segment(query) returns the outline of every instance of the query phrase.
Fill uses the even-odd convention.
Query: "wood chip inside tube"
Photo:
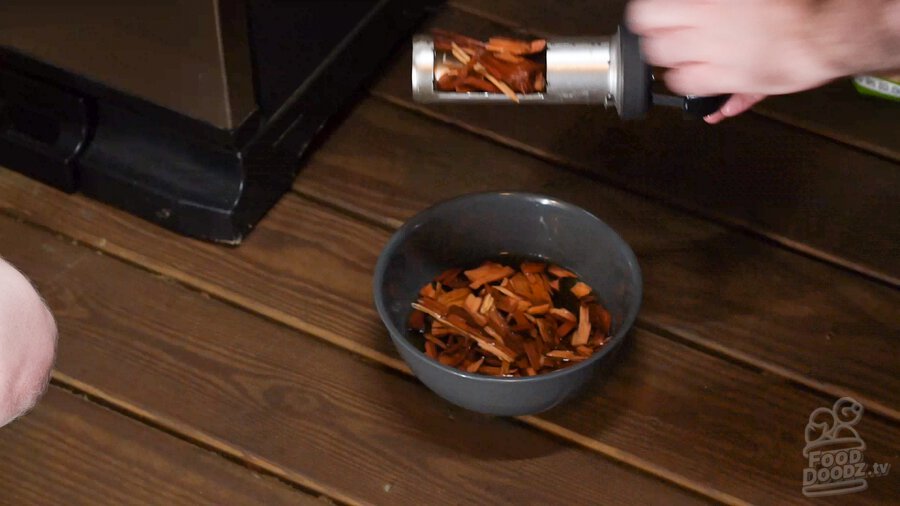
[[[502,93],[515,103],[520,101],[519,94],[541,93],[546,88],[545,39],[524,40],[501,37],[492,37],[486,42],[443,30],[432,30],[435,49],[446,56],[435,65],[434,74],[434,87],[439,91],[463,93],[472,92]]]

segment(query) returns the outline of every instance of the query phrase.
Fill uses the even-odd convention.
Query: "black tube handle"
[[[684,112],[690,116],[697,118],[702,118],[718,111],[727,101],[732,95],[727,95],[707,96],[684,96],[682,108]]]

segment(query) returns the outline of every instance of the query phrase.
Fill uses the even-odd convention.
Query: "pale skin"
[[[744,112],[769,95],[794,93],[814,88],[841,77],[859,74],[890,74],[900,69],[900,0],[632,0],[627,7],[626,20],[631,30],[642,37],[642,51],[650,64],[669,69],[664,76],[667,87],[682,95],[733,95],[719,111],[705,118],[711,124]]]
[[[57,337],[57,328],[52,314],[37,292],[25,276],[0,257],[0,427],[4,426],[33,408],[47,388],[55,356]]]

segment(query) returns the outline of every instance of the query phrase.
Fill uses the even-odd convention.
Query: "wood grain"
[[[669,469],[693,469],[685,474],[706,486],[727,492],[752,504],[802,504],[808,501],[798,493],[801,484],[802,452],[805,442],[803,433],[810,412],[820,406],[831,406],[834,399],[792,388],[764,374],[730,364],[646,332],[637,331],[628,354],[608,375],[593,382],[590,395],[541,417],[561,427],[577,428],[581,434],[628,451],[635,456]],[[875,417],[864,418],[858,429],[867,443],[866,459],[870,462],[900,462],[900,427]],[[871,487],[866,494],[842,499],[851,503],[866,504],[887,504],[900,495],[900,479],[871,479]]]
[[[57,316],[62,335],[58,364],[60,378],[159,424],[316,491],[349,503],[404,504],[508,503],[519,504],[589,504],[599,499],[614,504],[678,503],[693,504],[706,502],[680,489],[587,451],[507,420],[477,416],[452,407],[406,377],[355,359],[350,353],[156,277],[105,256],[99,256],[22,224],[0,217],[0,237],[17,237],[13,244],[2,242],[1,253],[33,278]],[[355,305],[330,307],[332,313],[347,314]]]
[[[612,371],[609,386],[618,398],[631,400],[652,399],[646,402],[639,401],[642,411],[632,412],[627,403],[623,409],[606,402],[614,394],[588,395],[578,410],[601,416],[574,416],[571,405],[544,417],[523,420],[586,446],[713,497],[734,503],[769,494],[775,494],[787,501],[800,499],[793,496],[793,487],[772,462],[762,461],[772,457],[750,456],[740,454],[753,448],[769,448],[775,460],[791,462],[797,451],[797,441],[786,438],[772,441],[769,434],[753,425],[741,425],[744,418],[743,405],[734,401],[741,396],[747,397],[753,409],[762,409],[759,419],[776,420],[801,420],[808,415],[811,406],[832,402],[828,398],[801,394],[780,378],[762,375],[749,382],[745,370],[725,360],[716,359],[662,339],[649,339],[644,332],[638,332],[634,338],[648,344],[653,356],[672,356],[675,361],[688,365],[696,364],[709,374],[702,374],[688,366],[671,370],[676,376],[662,374],[672,366],[663,360],[661,368],[645,375],[642,370],[646,365],[621,365],[630,373]],[[274,210],[241,248],[233,250],[199,244],[147,226],[140,226],[135,219],[114,211],[99,213],[100,207],[79,197],[37,195],[45,202],[71,206],[68,212],[56,212],[57,220],[50,225],[67,230],[81,230],[79,237],[105,247],[110,251],[123,251],[121,243],[131,241],[148,232],[156,237],[152,240],[143,240],[137,249],[143,255],[179,258],[178,269],[170,265],[165,272],[191,284],[195,276],[204,275],[224,286],[214,287],[216,295],[240,303],[232,294],[251,292],[261,300],[255,304],[268,306],[268,315],[291,324],[286,317],[290,311],[302,311],[305,299],[302,287],[330,268],[327,260],[340,252],[346,265],[369,265],[360,276],[352,268],[331,274],[336,278],[343,277],[343,281],[336,284],[335,296],[343,302],[328,307],[327,301],[322,303],[321,310],[331,314],[344,315],[342,319],[328,320],[321,319],[307,326],[339,325],[328,329],[328,333],[318,335],[328,340],[332,334],[354,340],[357,347],[376,351],[367,355],[376,359],[379,355],[394,356],[384,331],[373,312],[370,303],[357,302],[368,297],[370,283],[369,272],[380,243],[367,244],[358,240],[357,222],[334,215],[327,209],[288,197]],[[140,321],[142,327],[150,327],[146,337],[134,338],[134,323],[129,321],[128,326],[93,338],[99,343],[95,347],[103,356],[92,359],[81,357],[76,364],[85,364],[69,373],[74,377],[87,377],[82,381],[108,389],[109,377],[117,377],[114,368],[123,357],[136,361],[145,356],[154,357],[157,362],[165,364],[170,360],[166,355],[185,356],[183,364],[165,365],[167,370],[179,370],[189,363],[208,361],[207,356],[201,359],[193,358],[198,352],[169,351],[170,343],[165,343],[162,352],[143,350],[134,343],[153,343],[153,336],[180,336],[174,347],[188,346],[194,339],[186,339],[186,331],[169,327],[165,315],[170,314],[172,307],[182,308],[192,316],[192,323],[185,327],[209,329],[205,321],[209,318],[229,329],[240,328],[243,335],[255,336],[251,344],[239,340],[233,344],[217,332],[228,335],[225,331],[205,330],[215,342],[218,355],[225,346],[240,346],[245,352],[262,353],[267,349],[266,363],[276,360],[286,360],[291,363],[310,362],[303,359],[305,352],[290,341],[280,344],[269,344],[260,336],[278,335],[274,329],[251,327],[243,321],[228,320],[221,316],[206,316],[182,299],[167,299],[169,304],[155,313],[149,308],[122,310],[122,314],[135,314],[146,315]],[[139,287],[137,280],[125,283],[111,279],[121,279],[122,275],[100,274],[110,272],[111,266],[91,268],[91,273],[75,278],[52,273],[47,275],[66,287],[90,287],[90,292],[77,292],[64,297],[68,304],[78,304],[79,309],[63,310],[74,315],[89,312],[83,306],[105,307],[106,302],[92,302],[93,294],[108,293],[126,284],[137,292],[147,293],[149,288]],[[716,460],[698,462],[683,450],[686,444],[682,436],[693,433],[698,440],[691,444],[723,449],[721,456]],[[294,249],[288,245],[299,242],[296,237],[311,237],[310,232],[323,227],[312,222],[330,223],[330,229],[344,232],[330,236],[327,243],[309,243],[308,247]],[[723,395],[724,401],[704,406],[703,416],[688,417],[682,411],[672,412],[672,406],[694,406],[699,410],[697,399],[701,389],[710,391],[710,396]],[[203,380],[195,378],[188,380],[191,384],[205,385],[211,383],[210,389],[244,394],[249,388],[229,386],[221,380]],[[248,359],[225,356],[223,365],[209,365],[214,369],[222,368],[232,373],[228,377],[241,377],[229,363],[245,363]],[[886,440],[878,446],[890,449],[897,429],[879,425],[876,431]],[[179,427],[203,426],[210,413],[200,413],[178,423]],[[161,390],[151,397],[164,399],[168,391],[191,392],[188,388],[162,383],[158,384]],[[282,280],[269,287],[274,293],[266,293],[267,280],[259,278],[266,269],[271,269],[269,276],[279,271]],[[117,329],[112,320],[99,326],[95,323],[81,324],[83,333],[90,335],[98,328]],[[749,480],[737,473],[718,473],[723,468],[750,469],[762,470],[751,473],[757,480]],[[265,421],[261,416],[246,419],[229,430],[245,431],[248,420],[255,428]],[[208,436],[222,444],[236,438],[220,428],[218,433]],[[250,456],[254,461],[269,462],[258,456],[260,449],[251,452],[243,447],[236,447],[232,451]],[[341,374],[350,362],[344,357],[342,367],[327,365],[327,375]],[[278,270],[278,265],[290,265],[301,262],[305,267],[292,271]],[[364,390],[367,399],[376,398],[385,386],[380,385],[374,391]],[[126,341],[109,351],[102,351],[111,346],[120,332]],[[186,404],[202,409],[215,401],[194,401]],[[427,406],[439,402],[430,395],[425,395],[420,402]],[[132,395],[115,390],[109,394],[116,399],[128,398]],[[24,262],[38,252],[22,252],[16,256]],[[280,284],[298,287],[295,292],[279,291]],[[267,254],[269,263],[252,264],[247,260],[255,258],[265,259]],[[279,427],[268,427],[265,433],[280,433],[286,429]],[[383,241],[388,234],[370,228],[371,232]],[[875,375],[881,381],[890,381],[890,375],[883,372]],[[291,364],[285,364],[272,369],[291,371]],[[766,391],[765,401],[756,401],[760,391]],[[87,270],[86,260],[78,264],[78,271]],[[296,382],[293,375],[287,380],[278,380],[278,384]],[[109,300],[123,299],[123,295],[108,295]],[[358,408],[360,416],[374,407]],[[166,413],[166,408],[154,408],[153,413]],[[52,300],[62,299],[63,295],[56,295],[50,290]],[[433,410],[439,413],[445,406],[441,403]],[[426,423],[429,418],[416,419],[416,424]],[[784,404],[778,402],[779,398],[794,399]],[[39,265],[51,265],[58,262],[42,261]],[[231,406],[232,400],[215,400]],[[112,286],[102,289],[96,285],[106,283]],[[302,482],[308,487],[319,481]],[[328,404],[329,409],[339,409],[338,405]],[[353,399],[352,404],[361,403],[365,400]],[[145,257],[134,255],[132,260],[140,260]],[[685,234],[691,229],[681,224]],[[854,362],[851,358],[846,365],[851,368]],[[679,293],[684,293],[687,289],[681,285]],[[131,364],[129,370],[142,369]],[[716,420],[726,421],[726,425],[719,425]],[[745,381],[750,390],[742,390]],[[802,430],[797,430],[798,437],[802,439]],[[371,160],[378,160],[373,150]],[[678,385],[686,385],[683,390],[676,389]],[[75,226],[83,218],[83,226]],[[39,281],[44,277],[33,273]],[[778,340],[772,339],[770,344],[776,345]],[[350,179],[356,177],[351,174],[344,174]],[[431,434],[435,429],[430,428],[425,432]],[[343,292],[347,287],[353,287],[351,291]],[[305,372],[309,366],[305,366],[299,370]],[[709,477],[721,475],[715,481]],[[667,399],[666,403],[652,400]],[[758,418],[747,418],[747,423]],[[738,443],[731,442],[733,438],[738,438]],[[648,424],[636,421],[653,421]],[[299,480],[307,475],[292,478]],[[29,190],[25,194],[36,195]],[[727,328],[717,324],[720,330]],[[409,394],[403,394],[402,398],[408,398]],[[336,415],[329,414],[330,421]],[[555,420],[549,416],[562,417]],[[372,380],[365,380],[367,386]],[[292,431],[288,437],[295,437]],[[133,360],[128,355],[136,355]],[[241,437],[249,437],[243,432]]]
[[[900,113],[900,105],[893,102],[862,96],[853,87],[851,78],[838,80],[816,89],[793,95],[770,97],[753,110],[759,114],[879,155],[895,162],[900,162],[900,136],[897,131],[897,118]]]
[[[272,504],[321,506],[325,503],[269,477],[264,477],[211,453],[84,400],[59,388],[52,387],[33,412],[0,430],[0,504],[21,506],[36,505],[171,505]]]
[[[667,208],[550,168],[546,164],[482,142],[443,126],[421,121],[403,111],[375,104],[359,107],[360,121],[348,120],[317,153],[297,182],[304,192],[376,217],[386,215],[396,222],[436,200],[464,192],[502,187],[546,192],[590,209],[621,233],[638,255],[646,283],[641,325],[675,334],[683,339],[833,395],[856,395],[874,410],[900,420],[900,363],[890,351],[900,333],[900,293],[710,224],[673,213]],[[185,239],[78,196],[69,197],[9,171],[0,177],[0,207],[97,247],[393,367],[405,369],[388,341],[381,336],[370,293],[371,269],[389,234],[320,206],[289,196],[283,199],[245,243],[234,250]],[[372,141],[360,156],[359,142],[363,137]],[[334,307],[353,305],[353,312],[335,312]],[[490,159],[491,170],[479,169]],[[461,172],[467,165],[478,169]]]
[[[412,103],[409,78],[410,52],[405,48],[373,89],[376,95],[556,163],[569,166],[615,184],[767,238],[778,243],[900,287],[900,222],[886,217],[900,215],[900,171],[895,163],[756,115],[744,115],[714,127],[698,121],[686,121],[673,109],[657,107],[644,121],[622,122],[614,112],[597,107],[518,107],[507,105],[425,105]],[[611,33],[619,17],[606,14],[603,2],[578,2],[554,5],[553,16],[526,2],[519,10],[524,23],[557,31],[576,16],[594,27],[591,33]],[[444,9],[429,24],[482,37],[510,29],[456,10]],[[482,10],[492,10],[497,3],[483,4]],[[570,4],[575,11],[561,15]],[[886,129],[892,122],[877,123]]]
[[[519,190],[543,192],[585,207],[615,228],[636,251],[645,277],[644,301],[639,321],[648,328],[661,329],[697,344],[834,395],[854,394],[894,417],[900,417],[900,361],[892,350],[900,336],[900,293],[848,273],[771,246],[710,223],[679,214],[663,206],[602,185],[509,150],[505,150],[439,124],[423,122],[412,114],[366,101],[313,157],[294,185],[300,192],[393,226],[436,201],[465,193],[492,190]],[[365,156],[360,155],[360,139],[366,139]]]

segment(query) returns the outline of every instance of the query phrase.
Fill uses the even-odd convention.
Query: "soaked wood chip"
[[[610,313],[599,304],[591,305],[591,321],[604,336],[608,335],[611,330],[611,326],[612,322]]]
[[[484,295],[482,300],[482,304],[478,311],[482,314],[484,314],[491,310],[494,306],[495,302],[492,294],[488,293]]]
[[[531,284],[523,273],[518,273],[509,278],[511,287],[511,291],[521,298],[526,299],[530,299],[533,297]]]
[[[463,335],[473,340],[483,349],[504,360],[510,361],[515,360],[515,353],[504,346],[497,343],[467,328],[464,322],[454,321],[454,314],[447,317],[439,313],[435,312],[424,306],[414,303],[413,304],[415,308],[428,314],[434,319],[455,330]]]
[[[452,290],[444,293],[437,297],[438,301],[447,306],[461,306],[472,292],[469,288],[464,287]]]
[[[467,369],[467,372],[473,373],[477,372],[484,362],[485,358],[481,357],[478,361],[471,364],[467,366],[466,371]]]
[[[556,338],[556,324],[553,319],[543,318],[536,321],[536,324],[541,338],[545,343],[554,344],[559,341]]]
[[[437,295],[436,290],[432,283],[427,283],[429,284],[424,285],[419,292],[420,297],[432,298],[436,298]]]
[[[446,285],[450,284],[459,277],[463,270],[462,268],[452,268],[445,271],[435,278],[436,282]]]
[[[548,272],[559,278],[576,278],[576,275],[570,271],[555,265],[553,265],[548,268]]]
[[[426,354],[430,357],[434,359],[438,359],[438,354],[437,349],[435,343],[429,340],[425,344],[425,348]]]
[[[420,300],[419,304],[424,307],[433,312],[441,314],[445,314],[450,310],[447,306],[433,299],[424,298]],[[428,311],[423,311],[427,313]]]
[[[571,351],[563,350],[554,350],[547,353],[546,356],[549,357],[563,359],[563,360],[578,361],[584,360],[588,357],[581,356],[576,354]]]
[[[575,322],[577,321],[577,317],[571,312],[564,308],[552,308],[549,312],[554,316],[555,316],[562,320],[566,320],[570,321]]]
[[[534,341],[527,341],[524,345],[530,367],[534,369],[535,371],[541,369],[541,355]]]
[[[447,349],[447,345],[445,342],[438,338],[438,335],[432,333],[430,334],[425,334],[426,341],[430,342],[437,347],[443,350]]]
[[[578,327],[572,337],[571,342],[572,346],[575,347],[587,344],[590,337],[591,325],[589,315],[589,308],[585,305],[581,305],[579,311]]]
[[[409,318],[408,323],[409,328],[420,331],[425,329],[425,314],[420,311],[412,311]]]
[[[537,306],[533,306],[527,309],[527,313],[533,315],[543,315],[549,312],[552,306],[548,303],[546,304],[542,304]]]
[[[527,277],[531,294],[531,299],[535,304],[550,303],[552,302],[552,298],[549,284],[543,274],[528,274]]]
[[[446,270],[422,288],[408,318],[409,331],[423,336],[425,354],[443,364],[466,372],[510,377],[533,376],[549,372],[587,359],[608,342],[611,320],[609,312],[599,304],[596,294],[572,272],[555,265],[537,261],[521,262],[517,268],[498,262],[487,261],[472,269],[455,268]],[[571,305],[572,295],[559,293],[559,281],[563,278],[575,278],[565,285],[579,302],[577,315],[559,304],[560,300]]]
[[[455,331],[439,322],[436,321],[432,323],[431,330],[431,335],[435,337],[441,337],[450,335],[454,335]]]
[[[592,291],[589,285],[583,282],[579,282],[575,283],[570,290],[574,295],[580,299],[589,295]]]
[[[543,262],[526,262],[521,263],[520,269],[523,273],[530,274],[534,274],[543,272],[547,269],[547,264]]]
[[[515,271],[510,267],[491,262],[487,262],[476,269],[469,270],[464,272],[470,281],[470,289],[476,289],[487,283],[498,281],[512,275]]]
[[[557,329],[557,336],[560,340],[567,336],[575,327],[577,324],[573,321],[567,320],[560,324]]]

